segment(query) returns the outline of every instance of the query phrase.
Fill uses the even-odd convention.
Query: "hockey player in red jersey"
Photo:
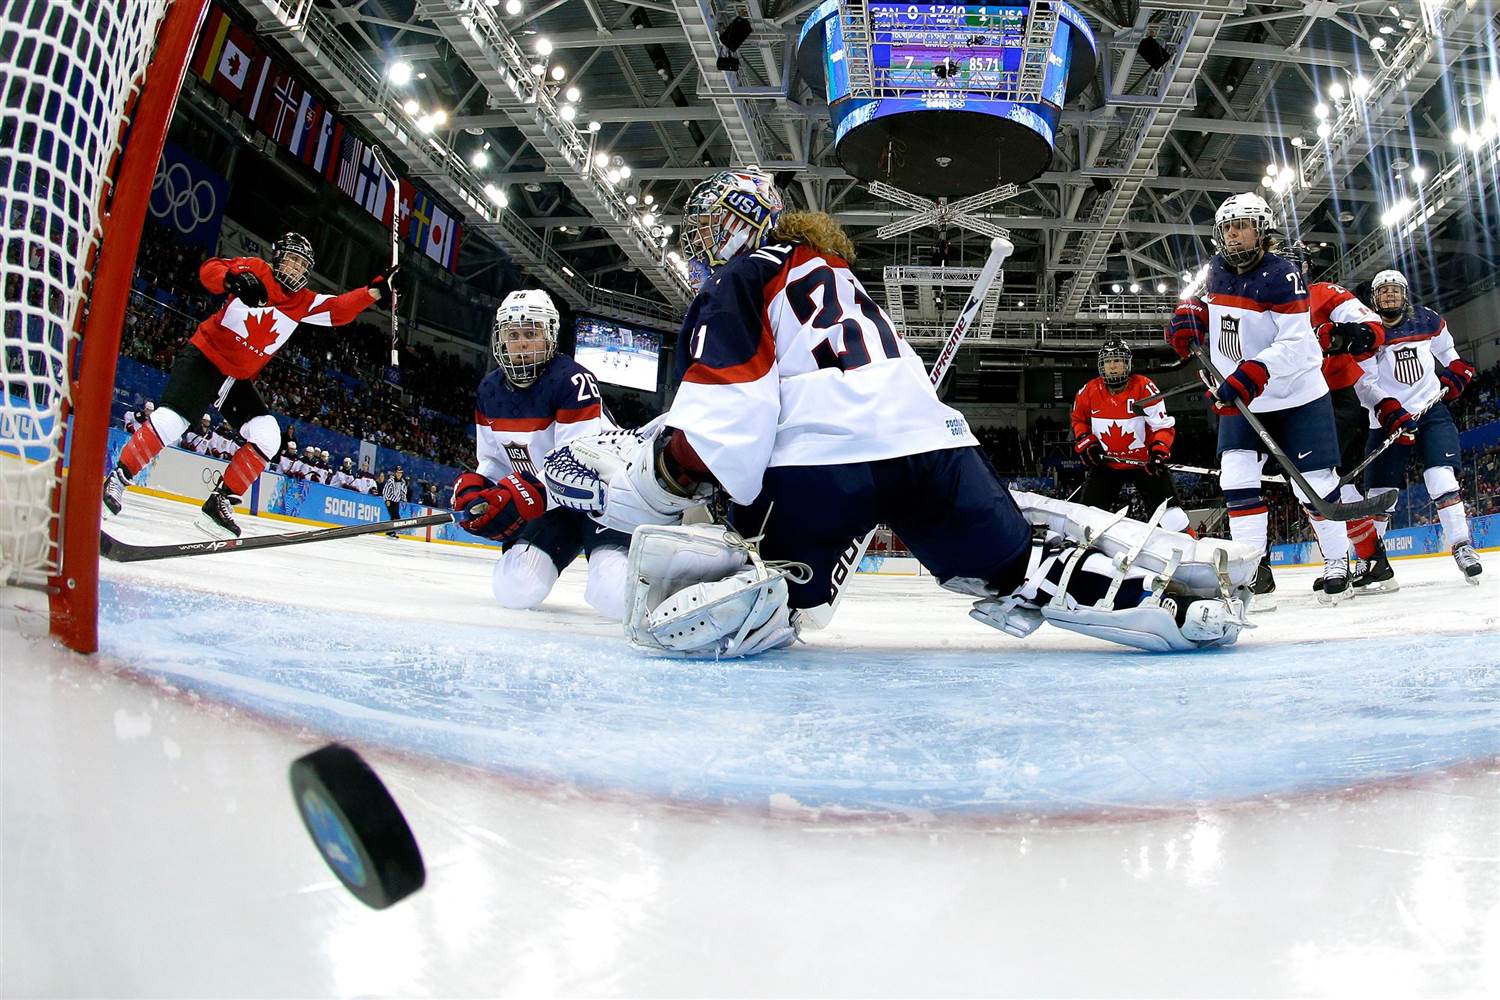
[[[1159,523],[1169,531],[1187,531],[1190,520],[1180,504],[1167,463],[1175,436],[1175,422],[1161,400],[1137,410],[1136,402],[1159,392],[1146,376],[1132,373],[1132,351],[1127,343],[1112,337],[1101,346],[1097,361],[1099,376],[1087,382],[1077,393],[1071,415],[1076,452],[1089,470],[1078,502],[1107,510],[1117,509],[1123,486],[1133,483],[1148,512],[1154,512],[1163,501],[1170,501]]]
[[[270,263],[255,257],[209,259],[200,266],[199,280],[209,292],[228,296],[220,309],[198,326],[188,345],[178,354],[157,408],[126,444],[104,487],[105,517],[121,512],[126,486],[165,446],[177,443],[188,428],[189,417],[215,405],[246,441],[233,453],[221,481],[204,503],[198,525],[211,536],[232,537],[241,534],[231,508],[282,448],[281,430],[252,382],[301,324],[331,327],[349,324],[369,305],[388,300],[399,267],[392,266],[364,286],[336,296],[317,293],[306,287],[314,262],[312,245],[305,237],[291,231],[273,243]]]

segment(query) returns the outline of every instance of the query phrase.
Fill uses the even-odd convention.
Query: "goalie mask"
[[[1112,338],[1105,341],[1098,353],[1097,367],[1100,376],[1109,390],[1117,392],[1126,385],[1130,378],[1132,369],[1132,348],[1119,338]]]
[[[1408,314],[1410,302],[1409,283],[1402,272],[1389,268],[1378,273],[1372,281],[1371,290],[1373,305],[1387,326],[1393,326],[1403,321]]]
[[[1270,246],[1274,225],[1274,221],[1270,207],[1262,197],[1253,193],[1233,195],[1224,201],[1216,211],[1213,235],[1214,244],[1226,263],[1235,268],[1245,267],[1253,263],[1261,253]],[[1231,224],[1240,221],[1251,221],[1255,226],[1255,237],[1248,245],[1237,239],[1235,247],[1231,248],[1227,240],[1227,231]]]
[[[539,289],[513,291],[503,301],[495,315],[492,339],[492,351],[497,362],[509,382],[519,389],[533,384],[556,353],[560,316],[548,293]]]
[[[305,287],[314,264],[313,247],[306,237],[294,232],[288,232],[273,243],[271,255],[272,270],[276,281],[288,292],[295,292]]]
[[[743,252],[755,250],[765,242],[783,210],[783,200],[771,177],[754,168],[720,171],[697,185],[690,194],[684,207],[681,242],[693,285],[698,288],[713,271]]]

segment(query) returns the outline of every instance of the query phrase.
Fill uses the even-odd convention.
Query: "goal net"
[[[207,0],[0,0],[0,281],[0,381],[0,570],[6,583],[45,587],[51,592],[52,630],[71,647],[90,652],[95,644],[99,510],[108,420],[124,310],[151,185],[188,55]]]

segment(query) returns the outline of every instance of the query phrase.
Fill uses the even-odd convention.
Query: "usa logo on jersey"
[[[1240,333],[1240,321],[1238,317],[1226,315],[1221,318],[1221,326],[1218,346],[1221,353],[1236,363],[1243,361]]]
[[[1419,352],[1415,347],[1403,346],[1396,349],[1393,368],[1393,374],[1397,381],[1408,386],[1414,385],[1421,380],[1424,374],[1424,369]]]

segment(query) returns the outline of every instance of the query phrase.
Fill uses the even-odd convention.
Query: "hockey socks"
[[[133,480],[136,475],[157,456],[164,446],[163,442],[149,419],[138,428],[121,451],[118,465],[128,479]]]
[[[1349,547],[1353,552],[1355,557],[1362,560],[1371,560],[1377,551],[1379,539],[1374,520],[1370,518],[1362,518],[1344,523]]]
[[[227,492],[236,497],[244,496],[250,486],[267,466],[267,459],[254,443],[247,443],[239,448],[232,457],[223,477],[223,487]]]
[[[1465,507],[1460,497],[1455,494],[1448,498],[1437,498],[1438,514],[1445,540],[1451,550],[1470,541],[1470,532]]]
[[[1225,489],[1225,495],[1228,508],[1230,533],[1233,540],[1247,545],[1257,552],[1266,553],[1268,526],[1268,509],[1259,489]]]

